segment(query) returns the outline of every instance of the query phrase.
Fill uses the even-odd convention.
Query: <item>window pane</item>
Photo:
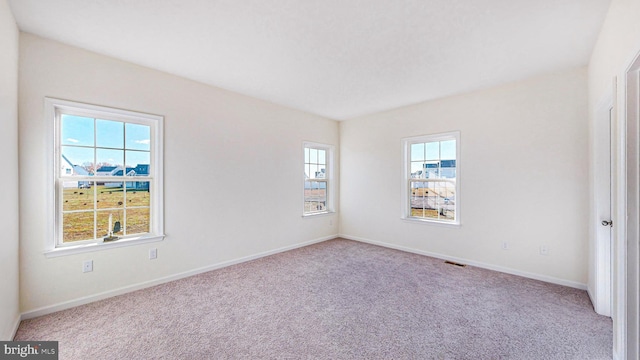
[[[318,149],[318,164],[326,164],[326,151],[321,149]]]
[[[311,181],[306,183],[305,190],[305,212],[311,212],[326,211],[326,182]]]
[[[324,165],[318,165],[318,173],[317,178],[325,179],[326,177],[326,165],[322,164]]]
[[[411,178],[424,178],[425,176],[423,162],[411,162],[411,170],[410,168],[411,174]]]
[[[145,233],[150,232],[150,208],[140,208],[138,209],[127,209],[126,235]]]
[[[411,161],[420,161],[425,160],[424,152],[425,146],[424,148],[424,143],[419,143],[417,144],[411,144],[411,153],[410,155]]]
[[[305,158],[304,162],[307,163],[311,162],[310,161],[310,155],[309,153],[310,149],[306,147],[304,149],[304,154]]]
[[[94,210],[94,189],[91,182],[68,181],[70,182],[63,182],[62,199],[62,205],[63,211],[88,210]]]
[[[326,209],[327,202],[326,193],[326,183],[322,182],[320,182],[318,187],[316,196],[317,204],[316,206],[318,211],[325,211]]]
[[[62,114],[61,117],[61,145],[92,146],[94,145],[94,119],[90,118]]]
[[[71,146],[62,146],[60,164],[60,176],[80,176],[93,174],[94,152],[93,148],[86,148]]]
[[[440,142],[432,142],[424,144],[426,145],[426,160],[439,160],[440,158]]]
[[[109,218],[111,214],[111,228],[114,236],[122,236],[124,233],[124,215],[123,217],[124,211],[122,210],[105,210],[103,211],[97,211],[97,237],[102,238],[108,236],[109,232]]]
[[[429,182],[412,182],[411,187],[411,216],[425,218],[445,220],[455,220],[455,182],[443,181],[431,181]]]
[[[440,182],[433,182],[433,190],[437,196],[437,205],[433,208],[437,209],[439,218],[447,220],[454,220],[455,216],[455,183],[447,182],[444,181]]]
[[[110,166],[122,166],[124,162],[124,150],[117,150],[97,148],[96,151],[96,155],[97,163],[99,167]],[[105,176],[110,175],[117,176],[121,176],[123,175],[122,171],[119,172],[115,171],[110,174],[105,174]]]
[[[310,164],[305,164],[305,178],[307,179],[311,178],[311,175]]]
[[[318,165],[312,164],[310,166],[310,177],[313,179],[317,178],[318,172]]]
[[[411,210],[411,216],[416,217],[422,218],[426,218],[431,217],[437,213],[432,207],[433,199],[433,193],[429,189],[429,182],[413,182],[411,190],[411,204],[410,202]]]
[[[105,185],[96,186],[97,200],[97,209],[116,208],[123,208],[124,202],[123,182],[119,181],[115,181],[111,182],[105,182]]]
[[[436,161],[428,161],[422,166],[424,167],[424,171],[425,173],[424,178],[431,178],[429,179],[438,178],[440,175],[440,162]]]
[[[124,147],[124,123],[120,122],[104,120],[99,120],[99,118],[96,122],[96,147],[120,148],[120,149]]]
[[[442,178],[455,179],[456,177],[456,160],[442,160],[441,163],[441,176]]]
[[[150,182],[146,181],[127,181],[126,184],[127,191],[126,196],[126,206],[129,207],[146,206],[150,206]]]
[[[425,200],[424,198],[427,193],[426,184],[425,182],[411,182],[411,194],[410,198],[411,216],[423,217],[423,212],[425,205]]]
[[[304,212],[306,213],[310,213],[316,211],[317,206],[316,202],[310,201],[305,201],[304,206]]]
[[[439,144],[441,144],[441,159],[446,160],[455,160],[456,158],[456,141],[454,140],[449,140],[447,141],[443,141]]]
[[[74,241],[94,239],[94,214],[93,210],[88,212],[63,213],[63,242],[70,242]]]
[[[317,163],[318,157],[318,150],[313,148],[311,148],[310,151],[310,163],[314,164]]]
[[[435,164],[432,162],[426,162],[422,164],[422,178],[431,178],[435,177],[435,173],[437,172],[437,163]]]
[[[126,162],[127,168],[126,175],[131,176],[150,176],[150,152],[146,151],[126,151]]]
[[[126,138],[126,149],[145,150],[150,151],[150,141],[151,137],[150,126],[128,123],[125,124]]]

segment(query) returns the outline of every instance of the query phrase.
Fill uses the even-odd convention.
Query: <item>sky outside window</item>
[[[120,122],[111,121],[98,119],[96,122],[96,147],[116,148],[121,149],[124,145],[124,123]]]
[[[143,164],[150,164],[150,126],[124,122],[91,118],[62,114],[61,119],[61,136],[62,154],[74,165],[86,166],[95,162],[99,164],[109,164],[115,166],[124,165],[126,156],[126,166],[133,167]]]
[[[68,115],[62,115],[61,121],[62,119],[61,143],[64,145],[87,146],[94,146],[94,120],[95,119]]]
[[[150,151],[150,126],[128,123],[127,122],[125,126],[126,132],[126,148],[134,150],[143,150]]]

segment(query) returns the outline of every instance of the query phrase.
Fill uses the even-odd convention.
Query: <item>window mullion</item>
[[[127,205],[127,193],[128,189],[127,185],[127,181],[125,180],[123,184],[123,197],[124,201],[122,210],[123,212],[123,222],[121,225],[123,229],[123,235],[126,236],[126,231],[127,225],[126,227],[127,221],[126,223]],[[125,171],[126,169],[126,150],[125,152]],[[125,137],[126,135],[126,125],[125,127]]]
[[[92,186],[91,188],[93,191],[93,205],[94,211],[93,209],[94,219],[94,235],[93,240],[97,239],[97,189],[96,182],[91,182]],[[95,169],[95,164],[94,167]]]

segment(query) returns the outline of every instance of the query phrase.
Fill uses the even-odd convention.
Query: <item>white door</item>
[[[596,114],[594,145],[595,169],[595,191],[596,213],[594,226],[596,235],[594,251],[595,273],[595,287],[593,295],[595,311],[602,315],[611,316],[612,296],[612,225],[612,191],[611,130],[613,107],[610,97],[602,102]]]

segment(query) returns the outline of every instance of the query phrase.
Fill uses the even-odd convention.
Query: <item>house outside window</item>
[[[333,182],[332,178],[333,146],[329,145],[307,142],[303,143],[304,161],[304,191],[303,214],[304,216],[328,213],[333,212]]]
[[[403,140],[404,155],[403,194],[403,209],[402,217],[408,220],[460,225],[460,163],[459,159],[460,139],[459,131],[441,134],[429,135],[408,138]]]
[[[163,118],[159,116],[55,99],[46,98],[47,121],[52,125],[53,149],[52,214],[53,237],[47,251],[61,253],[65,250],[84,248],[96,249],[109,243],[129,244],[142,241],[161,240],[163,236],[162,185],[162,134]]]

